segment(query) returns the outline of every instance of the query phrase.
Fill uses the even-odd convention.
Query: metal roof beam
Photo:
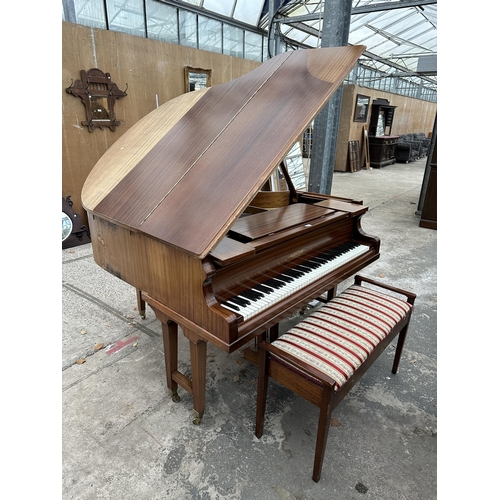
[[[359,7],[353,7],[350,15],[362,14],[382,11],[386,11],[404,8],[419,7],[433,4],[437,4],[437,0],[402,0],[399,2],[388,2],[373,4],[369,4]],[[320,20],[318,13],[313,13],[300,16],[293,16],[289,17],[276,15],[276,20],[286,24]]]
[[[387,11],[396,9],[416,7],[421,7],[426,5],[437,4],[437,0],[402,0],[398,2],[388,2],[372,4],[367,4],[360,7],[352,7],[352,15],[368,13],[382,11]]]
[[[393,62],[389,60],[376,55],[366,50],[365,51],[362,56],[372,60],[373,60],[398,70],[398,73],[392,73],[387,76],[410,76],[417,77],[423,80],[431,83],[436,85],[436,81],[426,77],[420,73],[408,71],[406,68]]]

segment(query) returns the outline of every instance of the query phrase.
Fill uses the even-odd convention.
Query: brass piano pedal
[[[199,412],[195,410],[193,410],[193,418],[194,416],[193,423],[194,425],[198,425],[201,423],[202,417],[204,412]]]
[[[173,402],[177,403],[180,402],[180,397],[176,390],[175,392],[169,389],[169,393],[171,397]]]

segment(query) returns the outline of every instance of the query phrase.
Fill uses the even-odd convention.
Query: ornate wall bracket
[[[89,132],[93,132],[94,127],[98,127],[103,130],[105,126],[114,132],[119,123],[116,118],[114,110],[114,105],[116,100],[126,96],[126,92],[128,85],[124,91],[120,90],[116,84],[111,81],[110,73],[105,73],[97,68],[92,68],[87,71],[80,70],[81,80],[72,81],[71,85],[66,90],[66,92],[80,98],[85,106],[87,120],[80,123],[88,128]]]

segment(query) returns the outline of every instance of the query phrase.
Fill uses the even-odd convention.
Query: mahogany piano
[[[109,148],[90,173],[82,190],[82,202],[88,214],[94,258],[98,265],[139,290],[140,299],[148,303],[162,323],[168,388],[174,400],[178,400],[177,387],[181,386],[193,395],[195,423],[199,423],[205,409],[206,345],[210,342],[227,352],[232,352],[269,329],[275,333],[279,321],[326,293],[332,295],[336,285],[377,259],[379,255],[379,238],[365,234],[361,227],[361,218],[368,208],[360,201],[295,190],[286,169],[282,169],[288,184],[285,203],[273,208],[258,201],[265,193],[261,189],[309,124],[340,85],[364,50],[364,45],[288,52],[274,57],[243,77],[206,89],[185,94],[166,103],[150,113],[132,127]],[[191,378],[180,372],[177,365],[177,325],[190,342]]]

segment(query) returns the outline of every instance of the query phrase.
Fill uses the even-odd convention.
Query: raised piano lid
[[[142,232],[203,259],[222,239],[300,135],[343,81],[365,49],[362,45],[286,52],[271,59],[253,71],[235,80],[200,91],[188,93],[170,101],[153,111],[132,127],[108,149],[90,173],[82,189],[82,204],[88,212],[133,230]]]

